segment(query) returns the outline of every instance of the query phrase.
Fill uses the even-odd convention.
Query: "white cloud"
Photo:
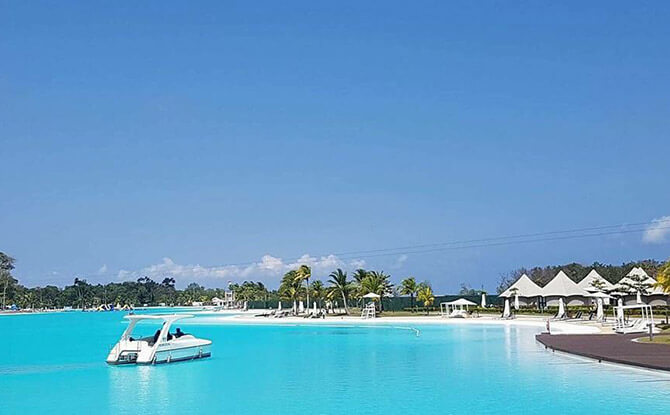
[[[366,265],[366,261],[361,259],[355,259],[349,262],[352,269],[360,269],[365,267]]]
[[[102,275],[108,272],[108,268],[106,264],[104,264],[98,269],[97,273],[98,275]]]
[[[643,242],[650,243],[662,243],[666,241],[668,236],[670,236],[670,216],[664,216],[657,219],[652,219],[652,224],[648,225],[644,233],[642,238]]]
[[[289,270],[294,269],[304,264],[312,267],[312,275],[316,278],[325,278],[327,274],[337,268],[352,269],[361,267],[365,265],[365,261],[357,259],[346,262],[333,254],[316,258],[306,254],[295,261],[285,262],[280,258],[265,254],[258,262],[244,265],[203,266],[198,264],[179,264],[167,257],[157,264],[150,265],[134,271],[124,270],[119,271],[118,278],[122,280],[133,280],[145,275],[153,279],[159,279],[165,276],[171,276],[183,283],[208,281],[222,283],[247,279],[266,281],[270,279],[276,279]]]
[[[401,268],[406,261],[407,261],[408,257],[406,254],[401,254],[396,260],[396,262],[390,267],[393,269],[397,269]]]

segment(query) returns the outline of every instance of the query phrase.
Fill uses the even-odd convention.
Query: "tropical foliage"
[[[348,304],[348,300],[354,290],[354,284],[347,279],[347,273],[341,269],[338,268],[337,270],[332,272],[329,276],[328,283],[330,284],[327,295],[331,301],[341,298],[346,314],[349,314]]]
[[[657,287],[661,288],[666,292],[670,292],[670,260],[668,260],[659,270],[656,278],[657,282]]]
[[[632,275],[622,282],[619,283],[625,290],[631,293],[636,293],[638,292],[642,295],[648,295],[650,290],[654,285],[646,281],[645,282],[646,278],[638,275]]]
[[[117,282],[105,284],[90,283],[86,278],[75,277],[73,283],[62,288],[52,285],[41,287],[25,288],[12,275],[16,260],[0,251],[0,291],[3,307],[14,304],[22,308],[60,308],[66,306],[89,308],[104,304],[136,305],[184,305],[196,302],[208,302],[214,297],[225,298],[225,289],[206,288],[196,283],[191,283],[181,290],[176,288],[176,280],[168,274],[156,280],[148,276],[143,276],[134,281]],[[391,282],[391,276],[382,271],[359,269],[355,270],[351,280],[345,270],[338,269],[329,274],[327,281],[314,280],[309,284],[312,274],[310,267],[304,265],[284,273],[277,291],[269,290],[262,282],[246,281],[239,283],[229,283],[228,289],[234,293],[237,300],[244,301],[270,301],[285,300],[293,303],[312,298],[320,307],[326,302],[342,304],[346,313],[349,313],[352,302],[357,302],[362,305],[362,297],[370,292],[380,296],[379,305],[381,312],[384,303],[383,299],[393,295],[394,286]],[[401,282],[398,290],[401,295],[410,295],[413,305],[424,283],[417,284],[415,277],[408,277]]]
[[[435,298],[432,289],[432,287],[426,282],[420,284],[418,291],[417,298],[418,301],[423,304],[427,315],[429,314],[429,307],[431,307],[433,303]]]
[[[399,289],[399,293],[403,295],[409,295],[411,299],[411,306],[414,307],[415,305],[415,297],[417,293],[419,288],[419,284],[417,284],[415,277],[408,277],[401,281]]]

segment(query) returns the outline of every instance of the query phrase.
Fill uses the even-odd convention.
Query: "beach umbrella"
[[[637,291],[636,296],[636,303],[638,304],[642,304],[642,300],[640,291]]]
[[[282,305],[281,301],[278,302],[278,306],[277,310],[280,311],[282,310]]]
[[[518,294],[516,294],[514,300],[514,306],[515,310],[519,310],[520,306],[519,305],[519,298]]]
[[[486,307],[486,294],[484,293],[482,293],[481,300],[481,307],[484,308]]]
[[[298,312],[300,313],[304,313],[305,310],[303,301],[301,301],[303,300],[299,301]]]
[[[603,299],[601,298],[597,298],[597,306],[596,319],[600,321],[603,320],[604,316],[603,303]]]
[[[317,309],[317,304],[314,300],[313,305],[313,313],[315,313],[316,315]]]
[[[565,316],[565,308],[563,298],[559,298],[559,308],[557,316],[560,318],[563,318],[561,317]]]
[[[295,300],[294,299],[293,306],[293,312],[294,314],[297,313],[297,304]]]
[[[510,312],[510,308],[509,299],[505,299],[503,315],[504,318],[509,317],[511,313]]]

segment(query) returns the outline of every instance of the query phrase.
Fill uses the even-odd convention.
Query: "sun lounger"
[[[558,321],[567,320],[567,314],[565,313],[561,315],[557,314],[550,319],[552,320]]]

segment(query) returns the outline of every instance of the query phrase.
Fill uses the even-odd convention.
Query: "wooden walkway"
[[[644,337],[639,334],[625,335],[606,334],[554,335],[544,333],[536,335],[536,340],[550,349],[573,354],[597,360],[630,365],[650,369],[670,371],[670,345],[641,343],[633,342],[633,338]]]

